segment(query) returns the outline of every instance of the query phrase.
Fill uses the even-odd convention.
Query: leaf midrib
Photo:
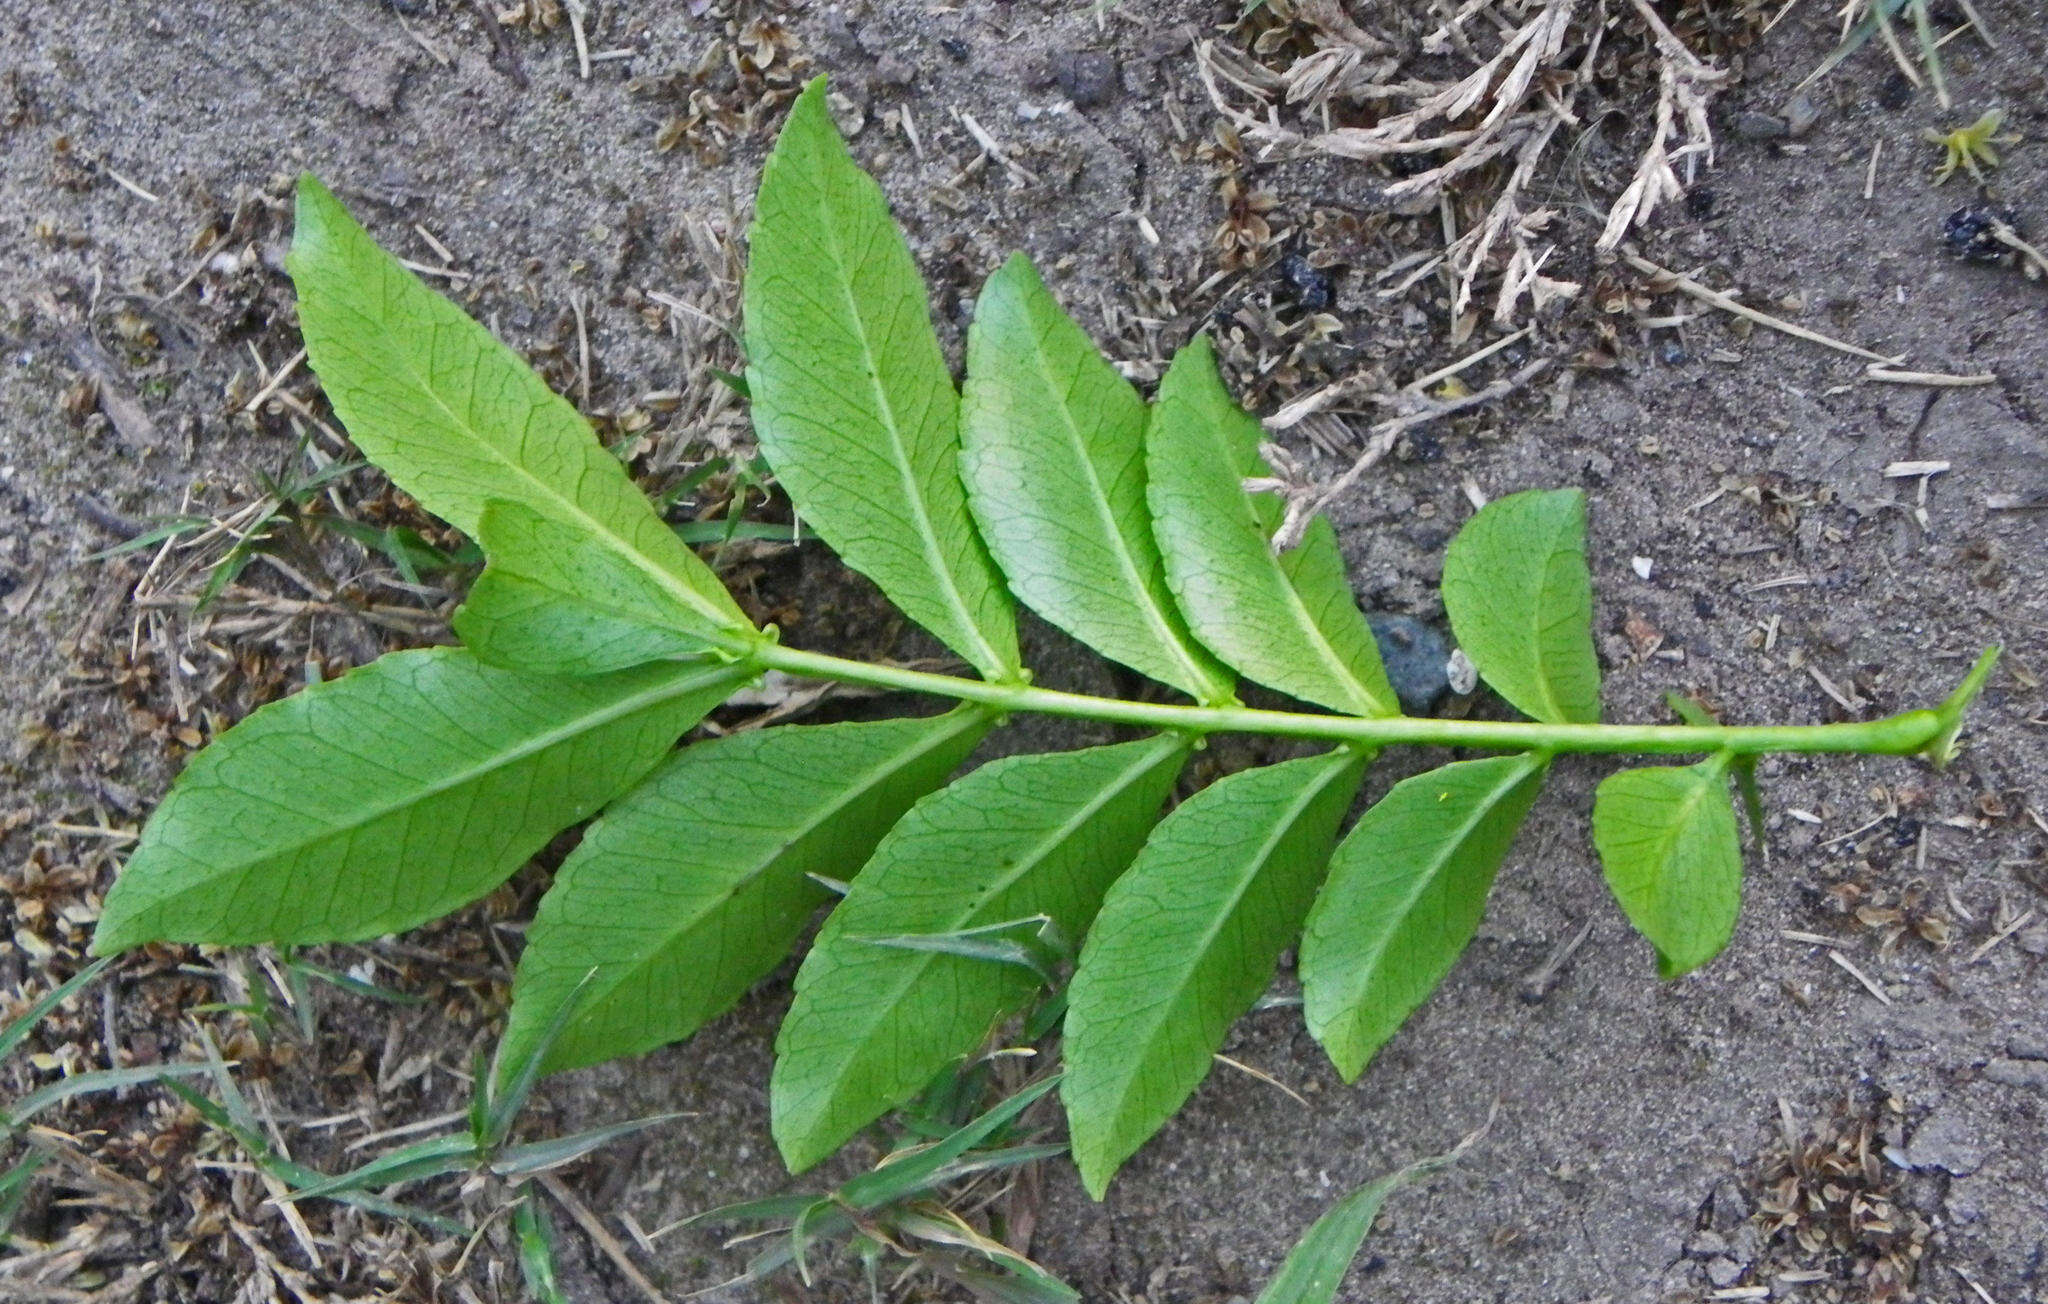
[[[1155,637],[1190,677],[1186,686],[1205,704],[1227,697],[1231,689],[1192,657],[1184,635],[1174,629],[1131,551],[1131,543],[1122,530],[1071,405],[1062,397],[1055,397],[1053,404],[1085,478],[1091,504],[1110,543],[1110,550]],[[1044,333],[1032,328],[1030,351],[1048,394],[1059,395],[1063,393],[1046,349]],[[1028,324],[1033,314],[1028,304],[1018,305]],[[1141,406],[1139,435],[1142,447],[1144,413]]]
[[[606,541],[634,567],[653,578],[657,584],[708,621],[719,633],[736,633],[729,614],[722,611],[670,569],[654,560],[581,504],[504,452],[443,398],[430,379],[411,364],[410,357],[401,350],[398,368],[414,379],[420,391],[447,415],[449,421],[547,500],[560,505],[570,517],[582,524],[594,537]],[[567,400],[551,393],[551,397],[566,404]],[[628,481],[628,486],[635,495],[639,493]]]
[[[1318,625],[1272,549],[1270,537],[1260,523],[1251,495],[1234,491],[1237,515],[1255,543],[1265,571],[1282,597],[1282,602],[1318,657],[1334,675],[1337,683],[1351,694],[1355,705],[1361,701],[1368,709],[1360,714],[1393,714],[1351,670]],[[1236,470],[1241,459],[1218,422],[1205,421],[1197,415],[1196,426],[1208,432],[1213,454],[1221,465]],[[1194,406],[1193,399],[1183,398],[1178,401]]]
[[[770,852],[708,900],[708,906],[695,912],[685,926],[665,930],[656,944],[620,970],[615,979],[590,995],[590,1013],[599,1010],[599,1002],[617,991],[627,979],[651,965],[679,939],[699,928],[713,911],[731,902],[743,889],[756,885],[771,866],[854,802],[855,798],[867,796],[880,782],[957,738],[961,732],[983,723],[977,712],[961,712],[955,726],[925,736],[915,746],[892,753],[890,757],[864,769],[843,791],[842,795],[819,809],[816,815],[782,834]]]
[[[1326,767],[1316,783],[1305,785],[1288,809],[1285,819],[1276,821],[1254,855],[1244,862],[1259,868],[1240,875],[1229,897],[1227,909],[1218,910],[1200,936],[1200,945],[1186,949],[1192,958],[1168,999],[1155,1003],[1152,1009],[1157,1016],[1144,1021],[1144,1036],[1125,1039],[1146,1049],[1126,1062],[1127,1071],[1121,1075],[1114,1108],[1088,1115],[1120,1125],[1130,1101],[1130,1087],[1147,1074],[1160,1028],[1170,1021],[1179,1022],[1178,1014],[1205,959],[1210,955],[1226,921],[1236,915],[1244,896],[1303,813],[1326,788],[1356,763],[1359,758],[1334,752],[1333,757],[1342,757]]]
[[[717,682],[721,677],[744,678],[741,667],[719,666],[707,673],[670,680],[530,738],[506,751],[494,752],[488,760],[444,776],[414,791],[407,798],[383,803],[297,839],[269,846],[261,853],[229,863],[209,862],[210,872],[182,890],[159,897],[148,908],[153,910],[247,871],[253,866],[288,855],[293,856],[336,835],[352,833],[392,814],[458,788],[634,712]]]
[[[1414,876],[1415,888],[1399,897],[1399,910],[1390,912],[1395,926],[1386,927],[1366,952],[1362,969],[1367,972],[1367,985],[1381,965],[1401,922],[1409,918],[1420,900],[1437,882],[1460,850],[1503,800],[1545,764],[1526,752],[1479,801],[1472,804],[1469,817],[1457,826],[1456,835],[1442,844],[1443,850],[1434,860],[1427,873]]]
[[[832,280],[846,306],[847,318],[859,346],[881,423],[888,437],[893,459],[928,564],[964,629],[987,658],[986,667],[1011,672],[1010,659],[994,649],[959,588],[958,578],[939,545],[922,486],[917,479],[902,434],[895,406],[882,383],[882,361],[870,338],[867,325],[854,294],[847,252],[840,243],[837,221],[823,222],[823,240],[839,273]],[[817,177],[821,205],[830,207],[830,159],[820,160]],[[955,439],[957,443],[957,393],[955,397]],[[848,167],[854,167],[849,156],[845,161]],[[941,385],[950,391],[949,379]]]
[[[1108,804],[1159,763],[1186,750],[1186,741],[1164,734],[1132,764],[1119,773],[1112,783],[1104,785],[1090,801],[1033,843],[1029,854],[1018,856],[1009,872],[977,893],[974,900],[936,928],[927,928],[926,932],[944,932],[966,926],[974,914],[997,895],[1011,887],[1089,823]],[[865,1023],[870,1030],[899,1008],[907,992],[933,967],[948,957],[937,953],[907,951],[912,960],[902,968],[902,979],[870,1005],[871,1016]],[[840,1079],[834,1081],[830,1098],[836,1102]],[[847,940],[861,940],[850,935]]]

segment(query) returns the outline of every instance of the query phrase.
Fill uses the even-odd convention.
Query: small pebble
[[[1091,108],[1105,103],[1114,97],[1117,89],[1119,70],[1116,60],[1106,53],[1094,51],[1079,51],[1059,63],[1054,70],[1054,78],[1064,95],[1078,108]]]
[[[1278,270],[1295,303],[1305,311],[1319,312],[1329,309],[1334,299],[1334,291],[1331,278],[1327,272],[1316,267],[1300,254],[1289,254],[1281,260]]]
[[[1752,111],[1740,111],[1733,116],[1733,130],[1739,138],[1755,141],[1763,141],[1781,139],[1790,135],[1790,125],[1784,120],[1769,114]]]
[[[1743,1274],[1744,1268],[1732,1259],[1725,1257],[1711,1259],[1706,1265],[1706,1271],[1709,1281],[1717,1288],[1726,1288],[1733,1285]]]
[[[1653,572],[1654,563],[1651,558],[1644,556],[1634,556],[1631,560],[1631,567],[1640,580],[1649,581]]]
[[[2000,222],[2017,230],[2017,216],[2012,209],[1986,203],[1966,205],[1953,211],[1943,222],[1943,236],[1952,254],[1966,261],[1992,263],[2002,260],[2012,251],[1992,234],[1994,224]]]
[[[948,37],[941,39],[939,43],[943,51],[956,62],[965,63],[970,57],[970,48],[967,42],[958,38]]]
[[[1410,616],[1376,612],[1368,617],[1390,684],[1394,689],[1404,712],[1412,714],[1427,713],[1450,688],[1448,671],[1449,649],[1443,637],[1433,629]]]
[[[1785,115],[1790,136],[1796,139],[1805,136],[1823,115],[1823,109],[1807,95],[1803,93],[1798,95],[1786,106]]]
[[[1911,101],[1914,89],[1910,80],[1901,72],[1895,70],[1888,77],[1878,92],[1877,100],[1880,107],[1891,112],[1896,112],[1905,108]]]

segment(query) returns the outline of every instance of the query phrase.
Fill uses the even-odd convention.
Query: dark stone
[[[1688,214],[1696,220],[1705,220],[1712,217],[1716,200],[1716,194],[1710,187],[1697,186],[1686,192],[1685,203]]]
[[[1295,304],[1309,312],[1326,311],[1334,302],[1334,288],[1332,279],[1327,272],[1312,265],[1308,259],[1299,254],[1289,254],[1280,261],[1278,271]]]
[[[1894,845],[1901,848],[1913,846],[1917,843],[1922,831],[1922,822],[1914,817],[1900,817],[1895,821],[1892,837]]]
[[[2012,250],[1993,235],[1993,226],[1999,222],[2017,231],[2017,218],[2012,209],[1987,203],[1966,205],[1949,214],[1943,225],[1943,236],[1952,254],[1967,261],[1991,263],[2002,260]]]
[[[1094,51],[1078,51],[1061,61],[1054,70],[1054,78],[1063,94],[1079,108],[1092,108],[1107,102],[1114,97],[1118,88],[1119,67],[1115,59],[1106,53]]]
[[[1368,617],[1390,685],[1394,688],[1404,713],[1419,714],[1428,712],[1449,690],[1447,667],[1449,648],[1439,632],[1408,615],[1375,612]]]
[[[1893,70],[1878,91],[1877,100],[1880,107],[1892,113],[1906,108],[1913,96],[1914,88],[1910,80],[1901,71]]]
[[[1739,138],[1755,141],[1764,141],[1781,139],[1790,135],[1790,125],[1782,119],[1769,114],[1752,111],[1740,111],[1734,115],[1732,124],[1734,132]]]
[[[949,37],[939,40],[940,48],[957,63],[966,63],[970,56],[970,48],[967,42],[958,38]]]
[[[1688,355],[1682,346],[1674,340],[1667,340],[1660,345],[1659,352],[1660,360],[1667,366],[1680,366],[1688,360]]]

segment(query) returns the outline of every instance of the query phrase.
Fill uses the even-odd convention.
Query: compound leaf
[[[1386,677],[1373,635],[1350,590],[1332,527],[1319,516],[1297,548],[1278,558],[1269,542],[1279,512],[1273,494],[1246,495],[1243,479],[1271,473],[1257,451],[1263,435],[1258,422],[1238,407],[1225,388],[1207,339],[1199,336],[1178,352],[1161,384],[1146,436],[1147,496],[1170,588],[1196,637],[1227,664],[1254,681],[1349,715],[1388,716],[1399,714],[1398,700]]]
[[[588,817],[647,772],[682,734],[749,677],[745,667],[665,665],[570,681],[486,667],[461,648],[400,652],[258,710],[193,759],[160,805],[106,901],[93,949],[105,955],[151,940],[237,944],[351,941],[401,930],[439,916],[493,889],[562,828]]]
[[[546,1072],[575,1067],[682,1039],[728,1008],[786,954],[828,892],[809,876],[849,877],[912,802],[942,784],[990,727],[988,714],[967,707],[935,717],[748,731],[696,744],[671,757],[592,825],[540,903],[518,971],[503,1056],[516,1063],[573,996],[577,1011],[542,1061]]]
[[[1693,765],[1639,768],[1619,771],[1599,784],[1593,814],[1593,837],[1609,886],[1631,922],[1655,947],[1662,977],[1676,977],[1710,961],[1731,939],[1739,910],[1742,869],[1736,816],[1726,790],[1730,756],[1723,753]]]
[[[1073,1155],[1089,1192],[1099,1199],[1117,1168],[1175,1112],[1205,1077],[1229,1027],[1270,984],[1279,954],[1294,938],[1322,877],[1338,826],[1358,788],[1367,757],[1346,749],[1247,771],[1223,778],[1181,804],[1160,826],[1108,895],[1082,952],[1070,990],[1065,1030],[1066,1075],[1063,1085]]]
[[[1188,753],[1185,738],[1167,736],[1125,744],[993,761],[917,804],[883,842],[824,927],[796,979],[796,997],[779,1033],[771,1093],[774,1135],[790,1168],[798,1171],[820,1160],[869,1122],[916,1093],[950,1062],[973,1052],[1000,1020],[1029,998],[1038,981],[1027,968],[879,942],[916,934],[942,934],[1032,916],[1045,916],[1069,938],[1086,929],[1107,887],[1142,845]]]
[[[492,499],[479,522],[479,540],[491,560],[451,622],[464,643],[486,663],[545,675],[590,675],[660,660],[702,656],[713,649],[720,630],[709,629],[655,580],[579,530],[520,503]]]
[[[574,407],[550,389],[520,358],[450,301],[435,293],[377,244],[321,183],[308,174],[300,181],[296,225],[288,265],[298,292],[301,325],[309,360],[355,444],[424,506],[474,536],[490,499],[506,499],[553,518],[645,575],[704,627],[747,633],[749,623],[709,568],[675,537]]]
[[[1595,723],[1600,717],[1600,672],[1592,640],[1591,582],[1586,560],[1586,498],[1580,490],[1531,491],[1509,495],[1491,502],[1466,523],[1448,547],[1440,590],[1458,643],[1489,685],[1514,707],[1533,719],[1551,723]]]
[[[1518,827],[1541,787],[1548,761],[1532,753],[1454,763],[1398,783],[1360,818],[1332,856],[1329,877],[1307,919],[1300,953],[1306,1022],[1346,1082],[1352,1081],[1445,976],[1476,931],[1491,884]]]
[[[962,467],[974,516],[1013,592],[1046,619],[1111,658],[1207,703],[1230,699],[1232,678],[1189,634],[1174,605],[1151,529],[1145,499],[1145,402],[1056,303],[1026,256],[1017,254],[983,285],[969,335],[962,423]]]
[[[968,660],[986,679],[1009,680],[1018,676],[1014,608],[970,518],[959,472],[958,400],[928,315],[925,287],[879,187],[853,163],[829,116],[822,77],[799,96],[764,170],[750,237],[751,259],[744,282],[748,379],[756,435],[780,482],[812,527],[850,566],[873,579],[897,606]]]

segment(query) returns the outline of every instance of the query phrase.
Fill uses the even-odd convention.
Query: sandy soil
[[[1833,758],[1768,762],[1769,856],[1752,860],[1742,928],[1717,964],[1667,986],[1602,889],[1585,830],[1599,763],[1564,764],[1502,876],[1487,925],[1455,974],[1356,1088],[1342,1088],[1290,1010],[1247,1018],[1225,1050],[1304,1096],[1221,1071],[1096,1206],[1061,1164],[1047,1167],[1031,1252],[1093,1299],[1202,1300],[1252,1294],[1295,1234],[1339,1192],[1500,1117],[1464,1165],[1394,1204],[1344,1299],[1614,1301],[1871,1295],[1871,1259],[1917,1255],[1922,1298],[2048,1298],[2048,515],[1991,504],[2048,492],[2048,286],[1947,256],[1940,225],[1966,189],[1930,187],[1923,130],[2002,104],[2022,138],[2048,133],[2048,19],[2036,2],[1984,3],[2002,47],[1949,46],[1958,111],[1887,94],[1891,66],[1872,49],[1814,92],[1822,117],[1797,141],[1732,129],[1736,112],[1777,112],[1833,38],[1826,7],[1802,6],[1749,53],[1745,78],[1716,105],[1723,153],[1692,202],[1652,224],[1644,255],[1926,370],[1996,375],[1981,388],[1868,384],[1860,361],[1755,331],[1585,259],[1606,195],[1558,181],[1560,268],[1589,280],[1588,301],[1474,376],[1553,352],[1576,376],[1415,437],[1335,512],[1366,605],[1441,620],[1433,583],[1467,493],[1578,483],[1592,493],[1598,619],[1611,719],[1661,719],[1667,689],[1700,694],[1737,720],[1810,722],[1901,709],[1937,698],[1987,641],[2008,648],[1954,769]],[[127,655],[146,551],[108,565],[86,557],[162,514],[227,510],[294,458],[293,412],[238,409],[297,347],[279,261],[289,226],[278,178],[316,168],[407,258],[457,269],[471,308],[574,388],[576,303],[587,314],[589,407],[643,438],[650,473],[745,438],[730,404],[705,414],[701,366],[732,361],[714,331],[667,322],[658,294],[729,313],[717,236],[737,234],[776,107],[749,121],[690,109],[783,93],[801,72],[828,71],[933,280],[943,329],[956,335],[978,281],[1011,248],[1029,249],[1066,302],[1140,368],[1205,321],[1286,309],[1289,289],[1267,268],[1206,291],[1223,207],[1189,40],[1225,15],[1215,6],[1125,0],[1099,17],[1081,2],[808,5],[776,16],[686,4],[598,5],[587,80],[565,28],[493,41],[474,8],[454,0],[29,4],[0,15],[0,335],[0,852],[10,898],[0,966],[13,990],[70,970],[122,843],[57,826],[135,823],[196,741],[299,678],[432,633],[443,596],[377,591],[425,615],[406,630],[371,626],[338,602],[203,633],[165,655]],[[483,908],[385,954],[434,1003],[399,1014],[334,997],[315,1040],[250,1070],[302,1160],[336,1166],[348,1140],[459,1105],[457,1073],[488,1035],[503,952],[544,879],[532,872]],[[663,1108],[695,1116],[568,1178],[593,1209],[647,1226],[785,1184],[767,1139],[764,1087],[786,973],[690,1044],[548,1084],[537,1124],[570,1128]],[[88,1216],[98,1231],[55,1288],[132,1281],[131,1299],[221,1299],[249,1274],[246,1243],[218,1236],[174,1252],[202,1207],[235,1210],[287,1268],[309,1265],[250,1179],[191,1165],[207,1148],[175,1111],[138,1093],[61,1118],[153,1197],[32,1205],[27,1235],[59,1241]],[[1253,166],[1250,177],[1334,267],[1336,343],[1295,353],[1249,388],[1264,403],[1371,362],[1402,380],[1451,360],[1438,281],[1383,300],[1372,278],[1397,255],[1440,239],[1430,217],[1357,231],[1341,219],[1370,209],[1370,168],[1314,161]],[[1865,1231],[1867,1255],[1810,1254],[1758,1231],[1788,1132],[1829,1144],[1871,1124],[1877,1182],[1842,1192],[1896,1203],[1895,1233]],[[57,1062],[178,1054],[190,1035],[179,1008],[219,990],[162,956],[125,965],[108,1005],[59,1019],[38,1042]],[[744,563],[794,639],[856,651],[916,650],[825,553],[804,547]],[[396,1232],[361,1233],[308,1278],[338,1296],[428,1297],[432,1273]],[[740,1260],[703,1233],[679,1233],[642,1265],[676,1296],[723,1279]],[[2024,222],[2048,226],[2048,173],[2038,144],[2018,145],[1995,181]],[[638,1299],[605,1257],[566,1236],[576,1299]],[[1038,628],[1040,678],[1107,690],[1117,681]],[[1582,148],[1610,173],[1644,104],[1619,104]],[[701,61],[773,44],[770,75],[736,86]],[[961,113],[986,126],[1033,179],[980,166]],[[517,1297],[496,1241],[462,1288]],[[192,630],[174,609],[155,609],[140,646]],[[1948,465],[1926,482],[1883,473],[1907,459]],[[1531,981],[1584,928],[1551,981]],[[1693,318],[1652,332],[1631,314]],[[1383,765],[1382,786],[1430,758]],[[260,566],[251,587],[292,592]]]

